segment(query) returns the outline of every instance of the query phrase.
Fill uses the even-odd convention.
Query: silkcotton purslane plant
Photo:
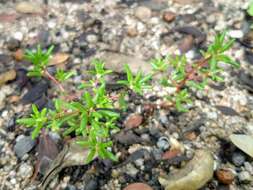
[[[78,100],[54,99],[54,109],[43,108],[40,112],[35,105],[32,105],[32,113],[30,117],[17,120],[18,123],[29,127],[33,127],[32,138],[38,137],[42,128],[58,132],[64,136],[72,134],[82,137],[83,140],[77,141],[78,144],[89,149],[89,153],[86,162],[90,162],[97,156],[103,159],[108,158],[116,161],[117,157],[111,151],[112,144],[111,133],[113,129],[118,129],[116,124],[121,114],[115,112],[113,101],[109,96],[106,90],[106,83],[105,76],[111,74],[113,71],[105,69],[105,63],[100,60],[96,59],[92,61],[94,69],[89,72],[93,77],[89,82],[81,84],[79,88],[85,88],[85,91],[81,97],[77,97]],[[125,65],[126,79],[118,81],[117,83],[126,87],[138,95],[142,95],[144,89],[150,88],[152,77],[158,73],[166,73],[165,77],[161,77],[160,84],[165,86],[174,88],[175,92],[165,97],[171,108],[175,107],[177,110],[182,112],[187,111],[185,104],[191,103],[191,97],[190,93],[191,88],[198,90],[203,90],[207,84],[209,79],[218,82],[223,80],[221,75],[223,70],[219,63],[222,62],[237,68],[240,65],[224,53],[232,47],[234,40],[226,40],[224,32],[216,36],[215,41],[208,47],[207,51],[202,51],[203,58],[191,64],[187,63],[185,56],[178,56],[155,59],[151,61],[153,72],[145,76],[140,70],[135,76],[127,64]],[[61,84],[61,81],[65,81],[75,73],[61,70],[57,70],[55,77],[49,73],[47,69],[49,59],[54,47],[50,47],[48,51],[44,52],[39,46],[36,52],[27,51],[26,58],[33,63],[33,68],[28,72],[29,76],[44,77],[54,82],[59,88],[62,93],[66,95],[66,91]],[[125,91],[119,95],[119,104],[123,106],[125,111],[127,105],[124,101]]]

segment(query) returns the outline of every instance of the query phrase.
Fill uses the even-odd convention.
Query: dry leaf
[[[49,63],[49,65],[57,65],[65,63],[69,58],[69,54],[63,53],[58,53],[54,55],[53,56],[50,60]]]
[[[50,167],[47,171],[42,181],[41,185],[41,189],[44,190],[46,189],[51,180],[55,178],[55,177],[63,168],[73,166],[80,165],[84,165],[86,164],[85,159],[86,161],[89,150],[80,146],[76,142],[77,139],[73,139],[71,140],[65,144],[63,149],[57,156],[54,160]]]
[[[39,138],[38,151],[38,156],[34,174],[33,175],[32,180],[34,180],[39,172],[43,174],[47,171],[50,166],[54,159],[55,159],[59,152],[56,144],[52,138],[47,134],[44,132],[43,131]]]

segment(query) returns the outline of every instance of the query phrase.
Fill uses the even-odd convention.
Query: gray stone
[[[84,189],[82,190],[97,190],[98,188],[98,183],[97,179],[93,179],[89,180],[87,184],[86,184]]]
[[[170,147],[170,143],[168,138],[166,137],[161,137],[158,139],[157,146],[158,148],[162,150],[165,150],[169,148]]]
[[[132,177],[135,178],[138,172],[138,168],[137,170],[132,164],[127,164],[126,169],[126,173]]]
[[[21,176],[23,178],[30,178],[33,174],[33,167],[30,165],[26,163],[24,163],[20,165],[18,172],[19,176]]]
[[[253,165],[249,162],[245,162],[244,165],[245,169],[253,176]]]
[[[253,180],[252,177],[249,172],[245,171],[241,171],[243,172],[239,173],[238,177],[241,182],[244,183],[249,183]]]
[[[98,41],[98,37],[97,36],[93,34],[91,34],[87,35],[87,38],[86,38],[88,42],[94,44]]]
[[[107,52],[103,52],[105,53],[101,55],[100,58],[105,61],[105,67],[114,71],[115,72],[121,73],[124,72],[124,65],[127,64],[128,64],[133,73],[135,74],[140,70],[145,74],[143,75],[149,74],[152,72],[152,68],[151,64],[150,64],[144,60],[132,55],[127,55],[119,53]]]
[[[20,43],[19,40],[12,38],[9,40],[8,40],[7,44],[7,48],[11,51],[15,51],[16,50],[20,47]]]
[[[165,0],[141,0],[143,1],[139,2],[139,5],[147,7],[154,11],[160,11],[167,8],[168,6],[168,2]]]
[[[243,165],[243,164],[245,161],[245,155],[243,153],[239,152],[234,152],[232,156],[232,161],[234,165],[239,166]]]
[[[152,13],[152,11],[148,8],[144,6],[139,6],[141,7],[137,7],[135,11],[135,16],[139,19],[143,21],[147,20],[151,17]]]
[[[27,153],[34,147],[36,143],[35,144],[35,140],[31,140],[33,139],[29,136],[19,135],[21,136],[18,136],[16,140],[16,144],[14,146],[14,151],[16,155],[20,158],[21,158]]]

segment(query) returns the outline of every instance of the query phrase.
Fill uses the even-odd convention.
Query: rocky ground
[[[247,0],[230,1],[226,0],[63,0],[28,1],[0,0],[0,80],[0,95],[0,189],[4,190],[37,189],[45,173],[42,165],[36,179],[30,182],[35,170],[37,151],[37,141],[30,138],[30,129],[15,124],[15,120],[29,113],[31,103],[36,103],[40,108],[52,106],[51,98],[57,95],[54,87],[45,82],[26,78],[26,72],[31,64],[23,60],[23,51],[28,48],[35,48],[39,43],[44,48],[48,48],[51,44],[55,45],[54,53],[55,59],[53,64],[58,63],[66,68],[74,70],[78,73],[67,85],[70,90],[74,90],[76,86],[86,79],[85,72],[89,66],[91,58],[102,57],[106,62],[107,67],[117,72],[121,72],[125,62],[129,63],[132,69],[141,68],[149,72],[148,62],[151,58],[163,56],[170,54],[180,54],[185,53],[188,60],[199,58],[199,48],[206,48],[208,44],[212,42],[216,33],[228,29],[228,35],[236,39],[236,43],[228,53],[242,64],[238,71],[226,67],[225,80],[222,84],[210,84],[205,91],[196,93],[193,100],[193,104],[188,113],[179,113],[162,109],[153,111],[148,105],[142,104],[142,100],[130,98],[129,109],[123,119],[124,126],[130,126],[131,130],[123,130],[114,137],[115,144],[113,149],[120,157],[120,162],[115,164],[108,160],[96,160],[88,165],[67,167],[60,171],[56,178],[55,175],[46,189],[87,190],[118,190],[123,189],[129,184],[139,182],[147,184],[134,184],[125,190],[132,190],[165,189],[166,185],[157,179],[185,165],[191,169],[187,171],[187,175],[192,175],[192,170],[196,167],[205,167],[205,172],[214,171],[214,177],[201,189],[206,190],[216,189],[247,190],[253,189],[253,170],[252,145],[250,140],[241,150],[234,145],[229,137],[233,133],[240,134],[253,135],[253,66],[253,55],[252,51],[253,43],[253,35],[250,31],[251,18],[245,15],[248,4]],[[144,95],[154,102],[163,93],[157,85]],[[191,180],[186,182],[187,186],[186,190],[191,189],[198,177],[193,176]],[[56,142],[62,141],[57,134],[51,133],[51,137]],[[209,153],[202,152],[198,153],[198,149],[205,149],[211,152],[213,160],[210,161]],[[175,175],[173,183],[177,182],[183,176]],[[193,155],[198,156],[192,159]]]

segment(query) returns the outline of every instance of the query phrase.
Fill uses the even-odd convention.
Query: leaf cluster
[[[37,49],[35,52],[28,50],[27,49],[25,55],[25,59],[29,61],[33,64],[33,68],[28,72],[28,76],[42,77],[44,69],[46,68],[49,62],[49,59],[51,55],[54,48],[54,46],[50,46],[50,47],[46,52],[42,50],[40,44],[39,46],[38,44]]]
[[[155,60],[152,60],[151,64],[153,68],[153,73],[157,73],[157,71],[165,73],[168,73],[169,77],[163,77],[160,81],[161,84],[165,86],[171,87],[176,89],[176,92],[168,97],[167,97],[175,106],[178,111],[187,111],[187,109],[182,105],[191,103],[189,91],[190,89],[203,90],[207,84],[209,79],[216,81],[222,81],[223,79],[221,74],[224,71],[220,63],[232,65],[233,67],[237,68],[241,65],[224,53],[231,48],[234,42],[234,39],[226,39],[226,34],[224,31],[223,33],[216,35],[215,39],[213,43],[209,45],[207,51],[201,51],[203,58],[191,64],[187,63],[186,57],[184,55],[180,56],[167,57],[163,59],[159,58]]]
[[[127,78],[126,80],[122,80],[118,81],[118,84],[121,84],[126,86],[133,91],[138,94],[142,94],[144,89],[149,88],[148,82],[152,77],[152,75],[150,74],[146,76],[144,76],[142,72],[139,70],[136,75],[135,77],[133,73],[130,69],[129,66],[130,65],[125,64],[124,68],[127,76]]]
[[[104,63],[99,60],[94,60],[92,63],[95,70],[89,71],[94,77],[89,82],[90,85],[96,83],[96,85],[91,85],[92,88],[85,91],[78,101],[69,101],[58,99],[54,100],[54,110],[44,108],[42,111],[39,111],[35,105],[32,105],[32,109],[33,113],[28,118],[24,118],[17,120],[18,123],[25,125],[28,127],[34,127],[32,134],[32,138],[38,137],[42,128],[59,132],[64,136],[73,134],[76,136],[82,136],[84,140],[76,142],[81,145],[89,148],[89,153],[86,161],[89,162],[93,160],[96,155],[103,159],[108,158],[114,160],[118,160],[110,150],[112,143],[110,139],[110,133],[112,129],[117,129],[116,124],[119,114],[113,111],[113,103],[107,94],[105,87],[105,82],[104,77],[112,71],[104,70]],[[56,80],[63,81],[75,74],[72,72],[65,72],[62,70],[57,70],[56,75]],[[45,69],[46,64],[42,64],[40,68]],[[36,65],[42,63],[36,59]]]

